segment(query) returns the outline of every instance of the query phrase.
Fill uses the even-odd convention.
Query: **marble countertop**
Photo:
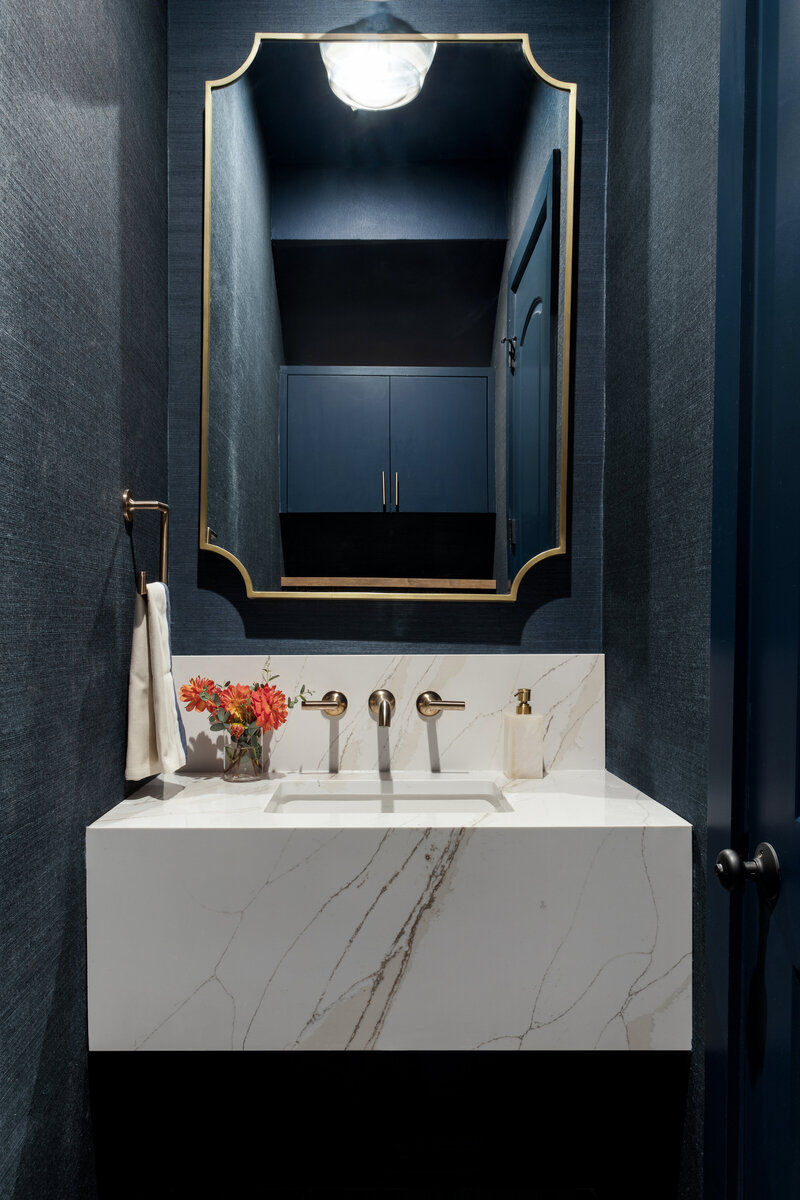
[[[89,829],[285,829],[488,828],[564,828],[691,827],[681,817],[605,770],[553,770],[540,780],[508,780],[504,775],[490,771],[443,771],[435,776],[419,771],[394,772],[390,777],[376,772],[292,773],[250,783],[230,783],[218,775],[182,773],[160,775],[96,821]],[[478,814],[387,813],[281,813],[264,811],[276,789],[284,781],[321,782],[329,780],[385,783],[389,778],[397,785],[433,779],[452,784],[480,780],[491,781],[501,788],[513,811]]]

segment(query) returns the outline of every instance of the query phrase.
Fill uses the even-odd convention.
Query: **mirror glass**
[[[257,35],[250,58],[233,76],[206,84],[203,420],[200,545],[234,561],[253,596],[385,595],[420,598],[514,599],[523,574],[542,557],[565,552],[570,291],[575,147],[575,86],[548,79],[535,64],[525,36],[449,35],[438,40],[423,88],[412,102],[382,112],[350,108],[329,87],[317,36]]]

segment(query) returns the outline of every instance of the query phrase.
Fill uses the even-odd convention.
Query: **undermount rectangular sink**
[[[267,813],[289,814],[358,813],[412,814],[416,813],[451,814],[510,812],[511,808],[500,790],[493,782],[482,780],[460,780],[398,781],[390,780],[353,781],[352,780],[288,781],[281,783],[265,809]]]

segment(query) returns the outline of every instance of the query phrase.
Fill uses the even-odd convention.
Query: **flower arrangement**
[[[223,773],[228,778],[242,778],[241,770],[254,777],[261,776],[263,769],[263,734],[270,730],[277,730],[287,719],[289,710],[313,693],[302,684],[298,694],[290,699],[272,682],[279,676],[269,674],[270,660],[268,659],[262,671],[262,681],[251,685],[227,682],[220,686],[212,680],[199,675],[180,687],[180,699],[187,711],[207,712],[212,731],[226,734],[224,750],[225,758]]]

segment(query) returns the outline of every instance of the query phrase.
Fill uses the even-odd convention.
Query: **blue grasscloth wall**
[[[606,5],[589,0],[514,0],[498,9],[477,0],[445,5],[413,0],[403,5],[403,16],[419,29],[438,32],[530,32],[534,53],[544,70],[558,78],[577,82],[579,118],[579,247],[575,309],[575,357],[569,555],[539,564],[526,579],[519,601],[513,605],[382,602],[246,601],[243,581],[234,567],[216,555],[198,551],[200,401],[201,389],[202,157],[204,80],[226,77],[246,59],[255,32],[318,32],[356,20],[365,13],[363,4],[340,0],[279,0],[273,3],[237,0],[213,6],[199,0],[172,0],[169,7],[170,353],[170,498],[174,519],[171,574],[174,648],[178,653],[209,652],[441,651],[598,650],[601,638],[601,569],[604,355],[604,239],[608,56],[608,14]]]
[[[134,594],[131,545],[121,515],[121,490],[127,485],[140,497],[166,494],[166,17],[164,5],[150,0],[89,0],[64,6],[52,0],[17,0],[6,7],[0,51],[0,143],[3,161],[0,236],[0,375],[3,393],[2,488],[3,706],[0,904],[2,919],[0,1122],[0,1195],[17,1200],[73,1200],[94,1195],[86,1066],[84,827],[123,796],[126,690]],[[142,565],[157,567],[157,535],[145,518],[135,538]]]
[[[284,356],[270,233],[270,182],[250,87],[242,86],[219,89],[215,97],[213,131],[220,179],[213,196],[214,244],[220,247],[211,275],[210,340],[214,349],[209,367],[209,448],[208,523],[224,546],[246,564],[262,588],[280,589],[282,551],[279,524],[279,468],[278,464],[279,372]],[[263,516],[257,525],[251,520],[255,496]],[[243,338],[242,330],[260,330],[259,337]]]
[[[620,0],[611,10],[607,283],[606,469],[604,509],[604,648],[606,655],[607,767],[685,817],[695,828],[694,952],[694,1046],[686,1122],[681,1196],[701,1194],[703,1072],[704,886],[707,766],[711,526],[717,146],[719,99],[719,1],[711,0]]]

